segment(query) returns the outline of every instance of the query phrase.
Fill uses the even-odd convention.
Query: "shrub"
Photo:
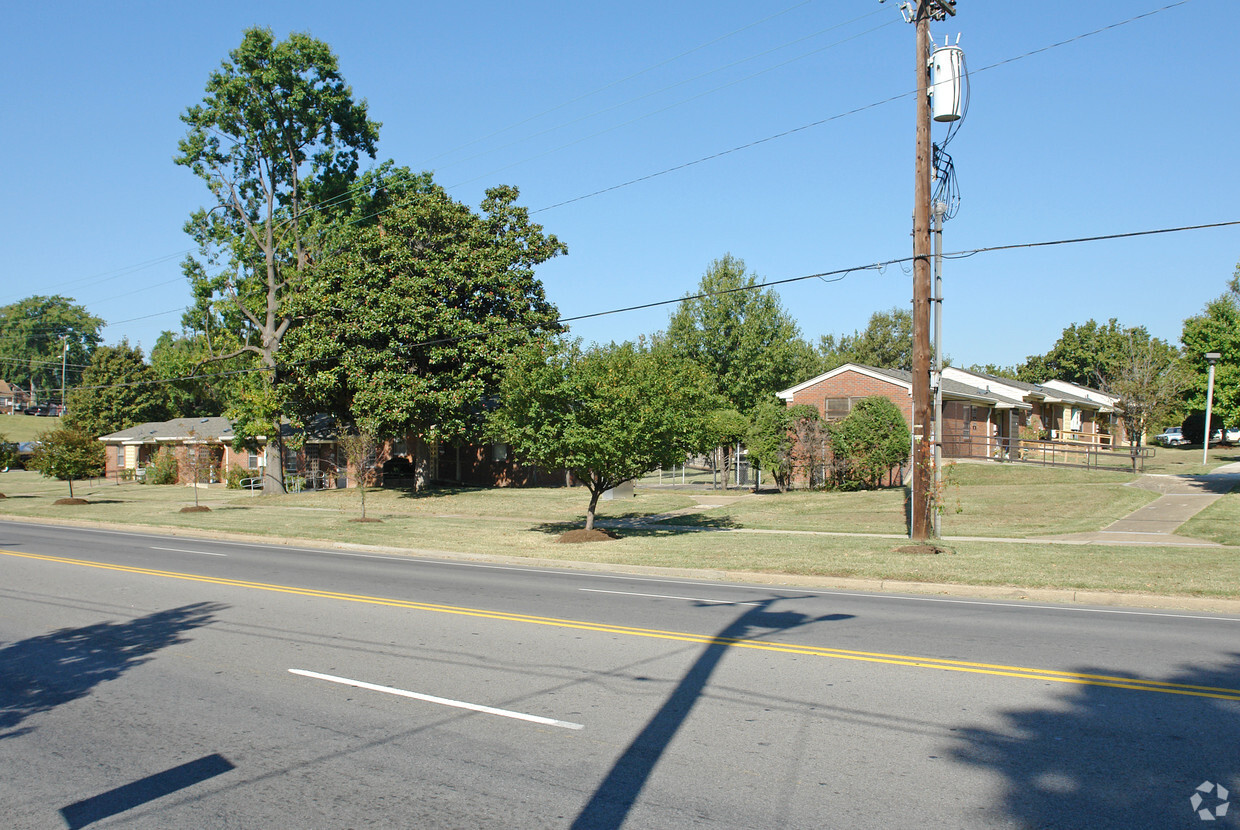
[[[178,480],[178,462],[171,448],[161,447],[146,469],[145,483],[159,485],[177,484]]]
[[[259,477],[259,471],[251,469],[235,464],[228,469],[226,477],[226,485],[227,489],[241,489],[241,482],[245,479]]]
[[[908,461],[910,449],[910,430],[898,406],[884,396],[871,396],[856,403],[848,417],[834,425],[831,430],[831,445],[836,458],[845,462],[836,468],[841,487],[848,489],[876,489],[882,485],[883,478],[894,468]]]

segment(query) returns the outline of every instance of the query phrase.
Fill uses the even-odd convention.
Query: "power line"
[[[557,319],[554,323],[558,325],[584,320],[677,304],[687,301],[763,289],[815,279],[830,283],[838,282],[857,272],[884,269],[892,265],[902,265],[913,261],[917,257],[911,255],[882,261],[785,278],[748,286],[699,293]],[[1125,232],[1102,235],[982,247],[943,254],[946,258],[958,259],[994,252],[1136,238],[1154,235],[1240,226],[1240,219],[1220,222]],[[234,370],[95,386],[77,386],[75,390],[89,391],[210,379],[272,371],[264,367],[248,367]],[[431,339],[403,344],[409,348],[421,348],[458,342],[495,332],[491,332]],[[320,358],[281,364],[278,369],[282,371],[315,364],[333,362],[338,358]]]

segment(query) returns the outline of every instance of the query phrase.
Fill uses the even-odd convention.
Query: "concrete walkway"
[[[1175,531],[1188,520],[1234,488],[1240,481],[1240,463],[1226,465],[1204,475],[1185,476],[1165,475],[1146,475],[1129,485],[1161,494],[1157,499],[1099,531],[1043,537],[1046,541],[1086,542],[1137,545],[1163,545],[1219,547],[1217,543],[1175,535]]]

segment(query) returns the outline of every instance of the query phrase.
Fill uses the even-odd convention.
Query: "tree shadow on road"
[[[957,730],[958,743],[950,752],[961,762],[1000,773],[1004,784],[1000,808],[1016,827],[1164,828],[1209,826],[1223,817],[1212,813],[1222,805],[1216,791],[1201,792],[1196,808],[1191,801],[1199,786],[1222,784],[1231,797],[1230,811],[1240,811],[1240,655],[1232,654],[1222,667],[1192,666],[1165,680],[1178,686],[1172,693],[1088,685],[1070,687],[1056,706],[1006,710],[1004,729],[968,728]],[[1083,674],[1110,674],[1103,669],[1078,669]],[[1198,809],[1212,811],[1211,819],[1197,813]]]
[[[215,614],[225,606],[216,603],[202,602],[158,612],[123,622],[104,622],[78,628],[65,628],[0,647],[0,739],[18,736],[30,731],[29,727],[17,728],[27,718],[87,695],[97,684],[117,678],[126,671],[147,662],[160,649],[186,641],[185,632],[211,623]]]
[[[785,597],[774,597],[760,601],[733,621],[712,639],[659,709],[619,757],[571,826],[576,830],[608,830],[619,827],[624,823],[657,763],[703,693],[711,677],[729,647],[740,641],[762,637],[819,622],[849,619],[852,615],[834,614],[811,618],[801,613],[771,611],[771,606]]]

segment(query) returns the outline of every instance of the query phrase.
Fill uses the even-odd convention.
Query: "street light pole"
[[[66,376],[66,365],[68,346],[67,339],[68,335],[61,335],[62,345],[62,379],[60,399],[60,411],[62,415],[65,410]]]
[[[1208,365],[1208,378],[1207,401],[1203,438],[1203,466],[1208,462],[1209,441],[1211,436],[1211,416],[1215,366],[1216,362],[1221,358],[1221,353],[1211,352],[1205,355]]]

